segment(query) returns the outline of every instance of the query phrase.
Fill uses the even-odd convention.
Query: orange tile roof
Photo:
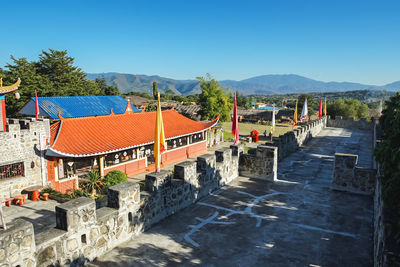
[[[56,155],[68,157],[81,157],[99,155],[122,150],[153,143],[156,112],[133,113],[128,110],[123,114],[116,115],[112,113],[110,115],[93,117],[70,118],[66,119],[63,118],[51,126],[51,131],[50,146],[47,155]],[[162,112],[166,139],[170,139],[203,131],[216,125],[218,121],[219,117],[209,122],[198,122],[185,117],[174,110],[167,110]]]

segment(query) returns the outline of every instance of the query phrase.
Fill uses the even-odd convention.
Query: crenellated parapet
[[[374,193],[376,180],[376,170],[369,168],[364,168],[357,165],[358,159],[358,155],[353,154],[335,153],[334,172],[332,181],[331,188],[335,190],[344,191],[360,194],[371,195]]]
[[[0,133],[0,168],[4,171],[0,173],[6,179],[0,179],[0,198],[6,198],[15,195],[19,195],[23,189],[31,186],[42,185],[47,179],[47,163],[45,159],[45,151],[50,134],[50,125],[48,119],[44,119],[36,120],[31,118],[29,119],[8,119],[7,127],[6,131]],[[9,168],[13,170],[13,175],[4,170]]]
[[[336,116],[334,120],[329,116],[328,115],[327,125],[328,127],[343,128],[350,129],[367,130],[372,131],[374,127],[375,121],[378,119],[373,119],[370,121],[367,120],[367,118],[361,118],[361,119],[357,121],[352,117],[347,118],[349,119],[344,120],[342,116]]]
[[[0,231],[0,237],[13,242],[15,246],[5,242],[0,242],[0,265],[4,264],[12,266],[38,266],[61,265],[82,264],[99,256],[134,237],[149,228],[156,223],[199,200],[202,197],[228,183],[238,176],[239,157],[243,154],[244,148],[241,144],[218,150],[215,154],[207,154],[198,157],[196,161],[185,161],[174,166],[174,171],[161,170],[161,172],[146,174],[146,190],[141,192],[138,183],[126,182],[109,188],[107,198],[107,206],[96,210],[95,200],[82,197],[56,206],[56,227],[34,235],[32,223],[22,220],[18,220],[5,231]],[[16,237],[17,233],[21,236],[14,242],[12,238]],[[1,257],[3,250],[5,256]]]

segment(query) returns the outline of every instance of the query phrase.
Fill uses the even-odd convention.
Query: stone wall
[[[400,219],[398,214],[385,205],[382,194],[382,177],[380,177],[380,166],[374,160],[374,167],[378,170],[374,198],[374,266],[400,266],[400,245],[395,241],[394,230],[393,228],[398,226]],[[376,147],[382,139],[383,133],[379,124],[375,124],[374,129],[373,142],[373,146]]]
[[[344,191],[361,194],[372,195],[375,189],[376,173],[376,169],[363,168],[357,166],[358,155],[351,154],[335,153],[335,158],[333,179],[332,181],[331,188],[335,190]]]
[[[326,117],[322,117],[322,118],[302,124],[301,126],[278,137],[274,137],[272,141],[265,142],[267,146],[274,146],[278,148],[278,161],[280,161],[287,156],[292,153],[298,150],[301,146],[320,133],[321,130],[326,127],[326,123],[327,119]]]
[[[34,254],[36,250],[36,246],[34,240],[34,232],[33,225],[26,221],[21,219],[17,219],[9,224],[7,230],[0,232],[0,263],[10,263],[1,266],[35,266],[35,258]]]
[[[94,200],[86,198],[79,198],[62,204],[56,207],[56,227],[34,235],[32,223],[22,220],[17,220],[11,224],[7,230],[0,232],[0,266],[40,266],[81,264],[101,255],[138,234],[163,219],[188,206],[209,193],[228,183],[238,176],[239,157],[243,152],[243,144],[218,150],[213,154],[200,155],[196,161],[186,161],[176,165],[174,171],[162,171],[158,174],[153,173],[146,176],[146,191],[141,192],[138,183],[126,182],[109,188],[107,206],[96,210],[96,205]]]
[[[393,227],[396,227],[400,219],[399,216],[386,207],[383,201],[382,194],[382,184],[381,179],[378,179],[376,185],[374,197],[374,266],[378,267],[389,266],[400,266],[400,245],[394,240]]]
[[[239,167],[241,177],[242,176],[259,179],[271,181],[276,181],[277,179],[278,152],[278,148],[272,146],[260,145],[255,149],[249,150],[249,154],[245,154],[240,158],[240,162]]]
[[[362,118],[358,121],[354,121],[354,117],[347,118],[349,119],[343,121],[342,116],[336,116],[335,119],[330,118],[330,116],[328,116],[327,125],[329,127],[343,128],[350,129],[366,130],[370,130],[372,131],[374,126],[374,122],[369,122],[366,118]]]
[[[4,132],[0,132],[0,166],[16,163],[23,162],[24,166],[24,176],[10,178],[4,179],[0,179],[0,198],[7,198],[15,195],[19,195],[24,188],[37,185],[43,185],[43,176],[47,183],[47,165],[44,155],[44,150],[46,146],[46,140],[48,140],[50,135],[49,124],[49,120],[47,119],[36,121],[32,119],[21,120],[13,119],[8,119],[8,131]]]
[[[250,149],[248,153],[243,155],[240,158],[239,171],[241,176],[271,181],[275,181],[277,177],[278,160],[281,160],[293,152],[297,150],[304,144],[308,142],[312,138],[319,134],[319,132],[326,126],[326,116],[319,119],[305,123],[296,129],[265,143],[265,145],[260,145],[255,149]]]

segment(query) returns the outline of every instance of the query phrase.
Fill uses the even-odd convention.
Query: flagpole
[[[158,96],[157,105],[156,117],[155,128],[155,133],[154,150],[155,168],[155,172],[158,173],[160,172],[161,162],[161,155],[162,153],[165,149],[165,139],[163,123],[162,116],[160,101],[160,94],[158,91],[157,98]]]

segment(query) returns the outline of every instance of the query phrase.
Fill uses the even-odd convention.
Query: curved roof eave
[[[90,157],[102,155],[110,153],[113,153],[125,150],[143,146],[151,144],[155,144],[153,140],[152,142],[144,143],[126,147],[118,149],[100,152],[87,154],[74,154],[66,153],[53,149],[55,148],[49,147],[46,152],[46,156],[53,157],[74,157],[78,158],[85,157]],[[169,140],[181,137],[199,133],[207,130],[213,127],[217,124],[219,120],[219,116],[218,116],[213,124],[208,127],[203,129],[199,131],[194,132],[182,135],[174,136],[165,139]],[[55,140],[53,144],[54,145],[55,144]]]

